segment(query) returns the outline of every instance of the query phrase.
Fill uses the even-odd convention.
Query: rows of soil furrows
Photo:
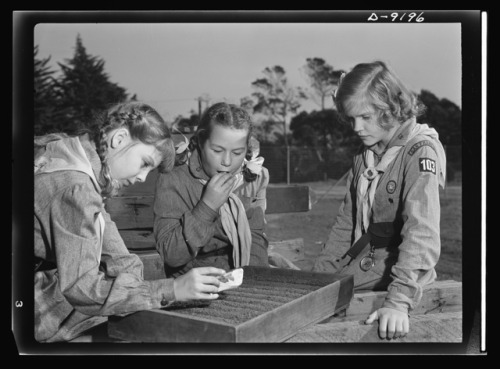
[[[218,300],[197,300],[185,302],[175,302],[162,310],[171,311],[193,317],[200,317],[205,319],[237,325],[264,314],[320,288],[331,282],[311,279],[294,278],[279,276],[260,275],[256,274],[245,277],[241,286],[237,288],[220,292]]]

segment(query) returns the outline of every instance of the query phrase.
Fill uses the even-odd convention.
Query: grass
[[[343,198],[345,187],[335,185],[335,181],[303,183],[314,191],[313,207],[309,212],[302,213],[270,214],[266,215],[267,222],[266,233],[270,241],[277,241],[298,238],[304,238],[304,253],[305,259],[296,263],[302,270],[310,270],[316,257],[319,253],[323,244],[327,239]],[[449,183],[445,191],[441,191],[440,201],[441,205],[441,255],[436,268],[438,280],[450,280],[462,281],[462,188],[460,183]]]

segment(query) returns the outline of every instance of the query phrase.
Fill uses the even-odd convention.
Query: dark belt
[[[400,243],[400,238],[399,234],[396,234],[394,224],[393,222],[380,222],[378,223],[371,223],[368,228],[367,232],[361,236],[342,258],[349,255],[353,260],[362,252],[369,243],[374,249],[385,248],[397,245]]]

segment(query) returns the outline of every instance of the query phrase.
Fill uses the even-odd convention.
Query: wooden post
[[[283,119],[284,134],[284,138],[286,149],[286,157],[287,165],[286,169],[287,177],[287,185],[290,185],[290,149],[288,141],[287,133],[286,118]]]
[[[287,157],[287,185],[290,185],[290,148],[287,143],[286,149],[287,153],[286,155]]]

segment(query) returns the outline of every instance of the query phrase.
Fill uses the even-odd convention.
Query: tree
[[[273,121],[282,125],[284,142],[287,149],[287,183],[289,183],[289,147],[287,127],[288,121],[291,114],[295,114],[300,106],[300,99],[306,98],[300,91],[289,84],[287,79],[285,69],[277,65],[272,67],[266,67],[263,72],[266,77],[255,80],[252,85],[255,91],[252,96],[256,98],[257,102],[254,106],[254,113],[263,113],[269,117],[268,121]]]
[[[285,70],[280,66],[274,66],[270,68],[266,67],[262,73],[266,76],[251,83],[255,91],[252,95],[257,101],[253,108],[255,113],[261,113],[269,117],[269,120],[281,124],[283,128],[283,133],[285,136],[285,141],[288,141],[287,125],[291,114],[295,114],[300,106],[300,99],[305,98],[299,91],[288,83]]]
[[[306,58],[306,64],[300,69],[303,71],[312,91],[307,93],[308,97],[320,106],[323,111],[325,108],[325,99],[331,94],[333,90],[338,84],[340,76],[344,71],[340,70],[336,71],[334,67],[325,62],[325,60],[321,58]]]
[[[320,111],[302,112],[293,118],[290,124],[290,128],[293,133],[293,137],[297,144],[310,147],[315,151],[318,163],[318,169],[326,173],[331,170],[331,157],[333,154],[333,165],[338,166],[345,167],[344,162],[350,163],[347,156],[354,152],[360,143],[356,137],[352,129],[345,124],[341,123],[336,110],[330,109],[326,109]]]
[[[44,59],[38,59],[38,46],[35,44],[34,51],[34,131],[35,135],[39,135],[60,130],[63,125],[64,119],[66,112],[60,106],[56,89],[54,87],[55,84],[54,71],[48,66],[51,56]]]
[[[67,64],[58,63],[62,71],[62,75],[58,80],[56,86],[59,93],[62,107],[70,111],[66,118],[66,124],[75,128],[85,126],[93,117],[96,112],[106,109],[111,104],[122,102],[127,100],[128,96],[125,89],[117,84],[109,81],[109,77],[104,71],[105,63],[103,59],[87,54],[85,47],[83,45],[80,35],[77,36],[75,51],[73,58],[65,60]]]
[[[462,165],[461,147],[462,143],[461,124],[461,110],[456,104],[445,98],[441,99],[437,98],[434,94],[426,90],[422,90],[419,96],[420,101],[426,106],[426,111],[419,119],[420,122],[429,124],[435,128],[439,134],[440,139],[446,149],[447,163],[447,176],[449,180],[453,180],[456,171],[461,171]],[[467,141],[466,136],[463,141]]]
[[[421,90],[419,97],[420,101],[426,106],[426,112],[418,119],[423,123],[427,123],[435,128],[439,133],[441,142],[445,145],[461,145],[461,109],[455,104],[449,100],[444,98],[442,99],[437,98],[434,94],[426,90]]]

